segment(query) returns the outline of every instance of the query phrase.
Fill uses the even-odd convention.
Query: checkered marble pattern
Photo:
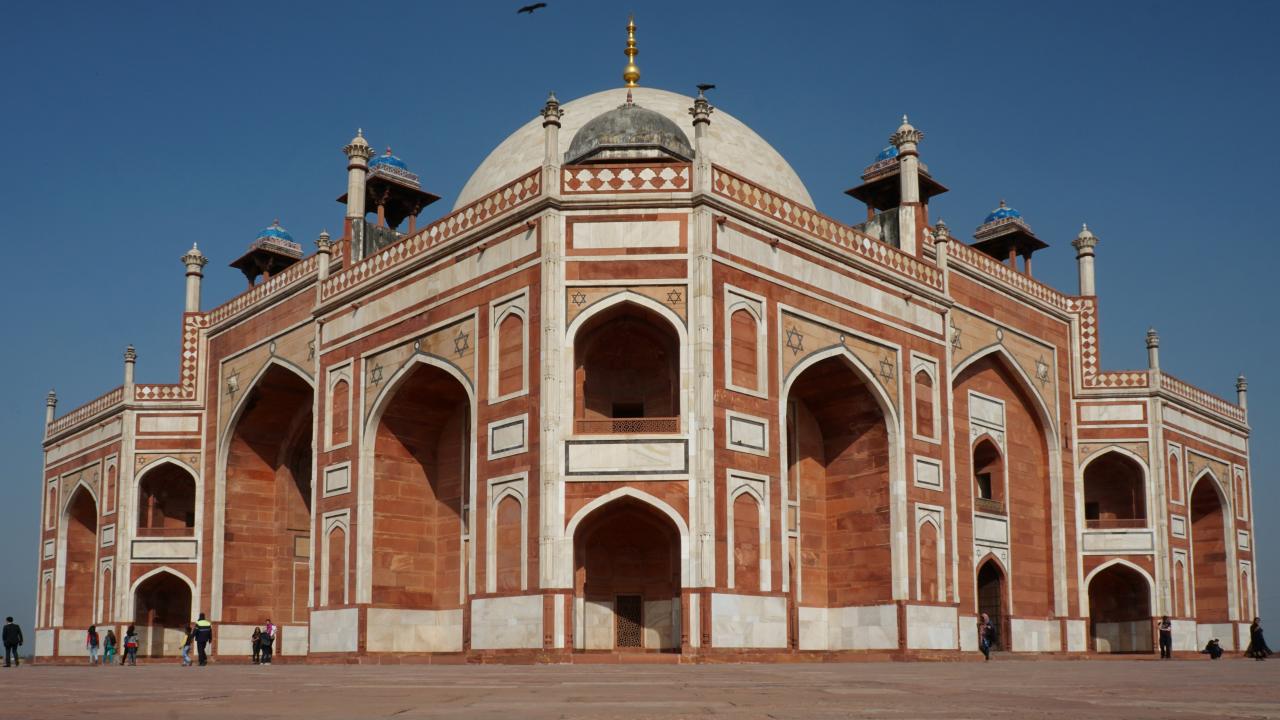
[[[919,261],[904,253],[802,205],[764,189],[717,166],[713,166],[713,192],[816,237],[847,252],[861,257],[913,280],[940,290],[942,286],[941,274],[936,267]]]
[[[327,299],[359,285],[408,260],[440,245],[467,231],[477,227],[537,198],[541,193],[540,170],[534,170],[479,200],[456,211],[433,223],[414,235],[387,247],[355,264],[349,269],[332,276],[322,284],[321,297]]]
[[[208,313],[189,313],[184,316],[184,323],[180,377],[180,382],[176,384],[163,384],[135,385],[133,401],[187,401],[196,399],[198,382],[200,341],[202,331],[211,325]],[[279,277],[284,277],[286,273],[282,273]]]
[[[52,436],[115,408],[124,402],[124,387],[120,386],[56,419],[47,428],[47,435]]]
[[[318,268],[318,256],[314,254],[288,267],[288,268],[220,306],[205,313],[208,326],[216,325],[255,306],[265,298],[314,274]]]
[[[657,164],[653,165],[608,165],[568,166],[563,168],[561,192],[567,195],[599,193],[673,192],[689,192],[691,185],[690,180],[691,164]]]

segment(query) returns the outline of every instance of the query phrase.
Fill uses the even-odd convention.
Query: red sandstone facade
[[[82,655],[85,626],[143,625],[146,654],[174,653],[177,627],[203,611],[217,624],[217,656],[246,658],[250,630],[270,618],[283,628],[277,654],[316,660],[531,656],[554,661],[602,651],[660,651],[695,657],[975,650],[975,616],[990,613],[1005,649],[1028,652],[1152,651],[1154,617],[1173,616],[1177,650],[1193,650],[1211,636],[1239,648],[1256,605],[1245,409],[1180,382],[1157,367],[1125,372],[1101,371],[1091,234],[1080,239],[1083,294],[1067,296],[1030,276],[1031,246],[1012,243],[1008,264],[930,224],[928,199],[943,190],[917,163],[918,132],[906,123],[894,137],[896,153],[868,169],[869,223],[854,229],[821,215],[737,159],[705,100],[637,90],[634,105],[693,104],[680,138],[576,158],[565,156],[560,125],[583,127],[592,99],[548,107],[527,133],[541,157],[419,231],[392,232],[435,196],[372,193],[368,145],[352,141],[346,232],[308,257],[247,264],[270,273],[244,294],[210,311],[198,308],[202,256],[190,255],[180,384],[135,384],[129,355],[124,386],[55,420],[51,401],[46,441],[36,654],[44,659]],[[595,105],[632,104],[617,90]],[[379,209],[369,220],[357,196]]]

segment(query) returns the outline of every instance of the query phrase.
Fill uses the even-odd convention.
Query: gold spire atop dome
[[[640,76],[640,70],[635,63],[635,56],[639,53],[636,47],[635,34],[636,26],[634,22],[634,16],[630,16],[627,27],[628,36],[626,49],[624,51],[628,58],[628,62],[624,69],[623,76],[626,87],[637,87]]]

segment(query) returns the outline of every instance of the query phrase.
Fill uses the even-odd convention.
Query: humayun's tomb
[[[321,233],[310,254],[275,222],[230,264],[245,274],[249,290],[211,309],[200,301],[205,254],[188,251],[178,383],[137,382],[133,348],[124,353],[123,385],[60,417],[47,399],[35,655],[46,660],[84,656],[84,628],[140,624],[144,655],[175,654],[183,625],[203,611],[215,622],[215,658],[247,659],[251,629],[270,618],[281,627],[277,656],[318,661],[568,660],[662,652],[680,660],[938,656],[976,649],[978,613],[993,617],[999,648],[1024,653],[1152,652],[1157,618],[1172,615],[1176,651],[1192,651],[1212,637],[1240,649],[1256,605],[1245,378],[1233,403],[1182,382],[1162,369],[1156,332],[1147,333],[1148,368],[1114,371],[1102,368],[1094,261],[1099,239],[1086,228],[1075,239],[1079,292],[1063,293],[1032,278],[1032,254],[1047,246],[1018,211],[1000,202],[967,241],[930,216],[930,200],[948,190],[921,160],[923,133],[905,119],[847,194],[866,205],[866,222],[851,227],[817,212],[803,182],[769,143],[707,99],[638,86],[633,25],[623,86],[561,104],[554,96],[476,168],[450,212],[428,223],[418,216],[437,199],[398,156],[377,153],[360,133],[346,145],[345,217],[340,238]]]

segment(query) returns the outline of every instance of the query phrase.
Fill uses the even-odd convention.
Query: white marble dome
[[[718,107],[711,117],[707,138],[712,162],[799,203],[812,207],[812,199],[795,171],[776,150],[750,128]],[[543,159],[543,135],[542,120],[534,107],[533,118],[501,142],[476,169],[460,193],[454,205],[455,209],[475,201],[488,192],[540,166]],[[565,103],[559,139],[558,155],[562,158],[578,130],[592,119],[624,103],[627,89],[619,88],[596,93]],[[653,88],[640,87],[632,89],[635,104],[662,114],[673,121],[692,139],[693,134],[692,119],[688,112],[693,103],[692,97]]]

